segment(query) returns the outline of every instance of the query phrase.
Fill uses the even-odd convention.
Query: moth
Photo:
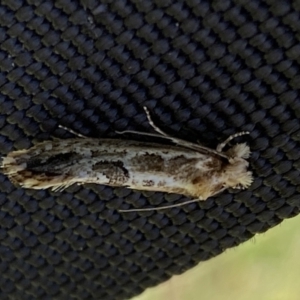
[[[125,187],[136,190],[155,191],[182,194],[196,199],[177,204],[155,208],[160,209],[177,206],[209,198],[216,195],[229,188],[240,189],[249,187],[252,181],[252,173],[248,171],[250,150],[245,143],[237,144],[225,151],[222,149],[234,138],[250,132],[241,132],[233,135],[217,146],[216,150],[212,149],[174,137],[168,135],[154,124],[147,109],[144,108],[150,124],[158,134],[129,131],[117,132],[121,134],[131,133],[167,139],[173,143],[173,145],[118,139],[100,139],[85,137],[77,133],[78,137],[65,140],[55,138],[51,140],[38,143],[29,149],[13,151],[3,158],[1,166],[2,172],[7,175],[11,182],[23,188],[62,190],[74,184],[96,183],[110,186]],[[154,208],[120,210],[125,211],[151,210]],[[75,134],[72,130],[68,130]]]

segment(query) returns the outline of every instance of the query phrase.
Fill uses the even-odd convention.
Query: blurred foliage
[[[300,263],[299,259],[300,247],[300,217],[296,217],[292,219],[285,220],[279,225],[265,233],[259,235],[235,248],[228,250],[217,257],[206,262],[200,263],[194,268],[179,276],[174,276],[168,281],[156,287],[147,290],[142,294],[132,299],[135,300],[164,300],[168,299],[177,300],[248,300],[256,299],[271,300],[296,300],[300,299],[300,286],[299,282],[300,274]]]

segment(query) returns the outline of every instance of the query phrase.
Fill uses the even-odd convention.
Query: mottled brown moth
[[[240,189],[249,187],[252,181],[252,173],[247,170],[249,164],[247,160],[250,154],[250,149],[245,143],[237,144],[223,152],[224,147],[234,138],[249,132],[242,132],[231,136],[224,142],[218,145],[216,150],[212,149],[167,135],[154,124],[147,109],[145,109],[150,124],[159,134],[144,133],[132,131],[126,131],[118,133],[132,133],[163,138],[171,141],[176,145],[172,145],[117,139],[102,139],[90,138],[77,134],[79,137],[64,140],[56,138],[52,140],[39,143],[29,149],[13,151],[3,158],[1,168],[4,174],[8,176],[11,182],[24,188],[62,190],[74,184],[96,183],[111,186],[123,186],[131,189],[140,190],[157,191],[181,194],[195,198],[190,201],[162,207],[125,210],[120,211],[132,211],[160,209],[179,206],[200,200],[204,200],[221,192],[228,188]]]

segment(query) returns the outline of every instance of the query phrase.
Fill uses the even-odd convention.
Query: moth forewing
[[[73,184],[95,183],[112,186],[122,186],[138,190],[156,191],[181,194],[202,200],[217,194],[228,188],[246,188],[252,183],[252,174],[247,170],[249,164],[247,160],[251,151],[246,144],[237,144],[226,151],[222,151],[225,145],[233,138],[248,133],[244,132],[231,136],[215,150],[175,138],[170,137],[154,125],[148,112],[146,111],[150,124],[166,139],[170,140],[177,145],[168,145],[157,143],[149,143],[116,139],[99,139],[84,137],[73,138],[65,140],[57,139],[40,143],[26,150],[13,151],[3,158],[1,167],[3,173],[7,175],[12,182],[24,188],[61,190]]]
[[[114,186],[123,186],[139,190],[148,190],[182,194],[204,200],[225,187],[247,187],[251,182],[251,173],[247,171],[248,163],[244,158],[244,152],[249,152],[248,146],[241,144],[229,149],[225,155],[229,155],[229,159],[213,154],[205,154],[178,146],[171,146],[154,143],[145,143],[115,139],[72,138],[74,139],[49,141],[40,143],[27,150],[13,151],[3,158],[2,166],[4,174],[7,174],[11,181],[25,188],[41,189],[50,188],[54,190],[64,188],[75,183],[95,183]]]

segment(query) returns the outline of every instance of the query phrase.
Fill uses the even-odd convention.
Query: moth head
[[[227,151],[226,150],[226,155],[228,155],[228,160],[229,164],[225,167],[225,186],[233,188],[240,189],[248,188],[251,184],[253,180],[252,172],[247,170],[250,163],[246,160],[250,155],[250,151],[249,146],[244,143],[241,144],[238,144],[234,146]]]
[[[241,158],[246,159],[250,157],[250,150],[249,146],[245,143],[240,143],[242,144],[237,144],[229,149],[230,150],[226,151],[226,155],[231,158]]]

